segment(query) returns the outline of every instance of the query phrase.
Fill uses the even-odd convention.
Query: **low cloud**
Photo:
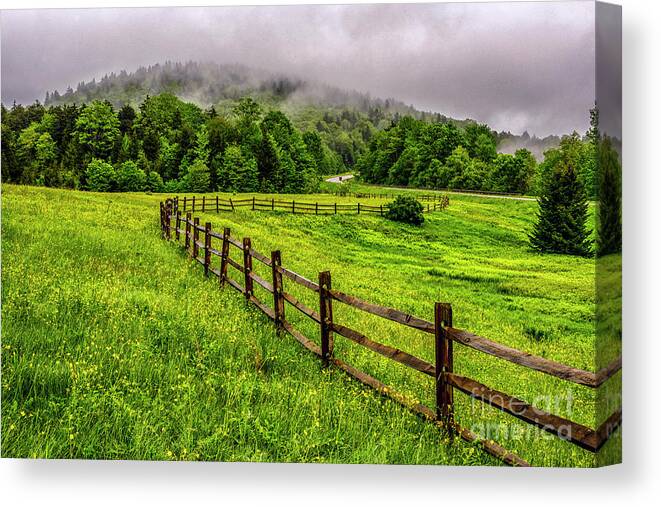
[[[594,5],[593,1],[484,4],[429,4],[322,6],[37,10],[2,11],[2,101],[27,103],[44,98],[46,90],[59,89],[114,71],[171,60],[193,60],[244,64],[367,93],[377,97],[394,97],[422,109],[436,111],[458,118],[470,117],[490,124],[494,129],[541,135],[586,130],[595,93]]]

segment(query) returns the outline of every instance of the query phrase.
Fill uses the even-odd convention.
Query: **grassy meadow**
[[[9,457],[168,459],[479,465],[496,465],[500,462],[461,440],[448,441],[437,429],[332,368],[327,369],[288,335],[278,336],[269,320],[231,288],[219,290],[216,278],[204,279],[200,264],[189,262],[183,250],[160,239],[158,204],[164,195],[93,193],[2,185],[2,456]],[[314,216],[240,209],[236,213],[200,214],[200,222],[211,221],[215,230],[230,227],[234,237],[251,236],[253,248],[265,254],[281,249],[283,265],[314,281],[322,270],[331,270],[333,288],[433,321],[434,301],[452,302],[455,326],[523,350],[587,370],[595,371],[595,259],[538,254],[528,250],[526,232],[531,228],[537,205],[532,201],[453,195],[447,211],[427,214],[422,228],[389,222],[375,215]],[[596,409],[596,392],[455,345],[455,371],[593,428],[607,416]],[[595,456],[456,393],[456,418],[462,425],[498,442],[537,466],[593,466]],[[433,380],[335,336],[335,354],[415,399],[433,406]],[[434,362],[433,337],[335,303],[334,319],[375,339]],[[286,318],[318,343],[317,326],[288,304]],[[318,308],[318,296],[285,279],[286,290],[313,308]],[[356,202],[356,198],[319,194],[292,197],[305,202]],[[604,446],[603,455],[619,453],[619,433]],[[619,341],[615,340],[602,359],[606,362],[620,354]],[[255,284],[256,296],[272,306],[272,296]],[[270,270],[254,260],[255,272],[270,280]],[[605,385],[608,390],[618,390],[619,374]],[[230,267],[229,275],[241,282],[241,275]]]

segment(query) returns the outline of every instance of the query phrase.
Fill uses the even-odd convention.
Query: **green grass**
[[[324,371],[318,360],[288,336],[277,336],[271,323],[232,289],[218,290],[216,279],[205,280],[200,266],[189,262],[181,250],[159,238],[158,197],[138,194],[96,194],[3,185],[2,232],[2,456],[392,463],[497,464],[496,460],[460,440],[450,444],[435,428],[332,368]],[[595,370],[595,260],[532,253],[525,238],[534,218],[535,202],[454,195],[447,211],[429,214],[421,228],[392,223],[376,216],[316,216],[244,210],[200,216],[219,230],[228,225],[234,237],[251,236],[253,247],[265,254],[280,248],[284,265],[314,280],[321,270],[331,270],[334,288],[432,320],[435,300],[453,303],[454,325],[523,350],[585,369]],[[455,371],[592,427],[600,422],[593,392],[455,345]],[[567,443],[530,431],[529,427],[492,409],[480,407],[455,393],[457,419],[465,426],[494,438],[535,465],[593,466],[595,456]],[[336,336],[335,354],[423,403],[433,404],[433,381]],[[433,337],[335,303],[334,319],[381,341],[433,361]],[[318,343],[318,327],[290,306],[286,318]],[[314,309],[319,304],[316,295],[288,281],[285,288]],[[293,197],[308,202],[356,202],[351,198],[321,195]],[[604,451],[610,457],[619,454],[619,435],[607,444]],[[269,269],[254,261],[257,273],[270,280]],[[255,295],[271,305],[271,296],[258,288]],[[614,340],[608,356],[619,354],[619,341]],[[608,382],[611,390],[619,389],[619,376]]]

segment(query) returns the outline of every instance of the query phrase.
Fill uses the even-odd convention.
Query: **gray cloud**
[[[461,118],[470,117],[490,124],[493,128],[542,135],[587,129],[588,113],[595,97],[595,62],[594,3],[587,1],[488,4],[438,4],[130,9],[30,10],[2,11],[2,102],[43,100],[46,90],[61,89],[106,73],[169,60],[194,60],[245,64],[369,93],[381,97],[393,97],[422,108]]]

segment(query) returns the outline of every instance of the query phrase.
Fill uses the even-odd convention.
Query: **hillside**
[[[127,103],[137,107],[147,96],[167,92],[205,108],[213,106],[219,113],[229,112],[235,101],[244,96],[250,96],[268,108],[277,108],[291,116],[296,126],[302,129],[316,128],[321,116],[328,123],[329,116],[341,116],[339,123],[352,113],[378,130],[388,127],[394,119],[407,115],[420,120],[439,123],[451,122],[462,128],[475,120],[450,118],[438,112],[422,111],[393,98],[375,98],[366,93],[353,90],[344,90],[327,85],[237,64],[222,64],[191,62],[181,63],[169,61],[139,68],[133,72],[122,71],[112,72],[92,81],[78,83],[75,90],[71,87],[63,91],[55,90],[46,92],[45,105],[72,104],[88,103],[93,100],[109,100],[117,109]],[[502,143],[498,150],[507,153],[512,153],[519,148],[528,148],[540,161],[546,149],[557,147],[559,140],[558,135],[539,138],[524,133],[519,135],[501,131],[497,136]],[[351,131],[346,123],[340,126],[346,132]]]
[[[113,72],[88,82],[79,82],[75,90],[69,88],[61,94],[58,90],[46,93],[45,105],[56,104],[86,103],[95,100],[108,100],[117,108],[127,103],[137,106],[149,95],[156,95],[164,92],[171,93],[186,101],[195,103],[203,108],[214,106],[221,112],[225,107],[245,96],[250,96],[265,105],[285,109],[295,109],[305,106],[351,109],[367,114],[372,120],[377,111],[390,115],[406,115],[437,121],[446,121],[450,119],[440,114],[420,111],[397,100],[372,98],[369,94],[346,90],[293,77],[235,64],[220,64],[192,62],[168,62],[142,67],[130,73],[123,70],[118,73]]]
[[[174,246],[161,240],[157,217],[159,196],[124,194],[109,199],[105,194],[3,185],[2,353],[2,457],[98,459],[491,465],[501,463],[463,441],[450,446],[438,430],[402,407],[360,386],[338,370],[323,371],[319,362],[296,342],[277,335],[258,310],[246,306],[243,296],[209,281]]]
[[[278,335],[257,310],[246,306],[242,295],[203,277],[199,266],[159,236],[157,212],[160,196],[135,193],[114,195],[3,185],[3,230],[2,311],[3,333],[2,396],[7,405],[2,420],[3,452],[8,456],[76,458],[404,463],[495,464],[495,460],[459,440],[450,446],[434,428],[397,406],[360,387],[334,368],[320,375],[320,365],[292,339]],[[525,232],[535,215],[535,202],[452,195],[448,210],[428,215],[421,230],[369,215],[318,216],[249,211],[201,216],[216,228],[229,227],[236,237],[249,236],[258,252],[282,249],[283,265],[314,280],[321,270],[331,270],[335,289],[430,319],[434,301],[452,301],[457,326],[500,341],[509,346],[581,368],[594,370],[594,328],[588,318],[594,307],[594,260],[564,256],[540,256],[528,250]],[[456,396],[457,420],[481,433],[490,420],[511,436],[498,435],[497,441],[537,466],[592,466],[594,456],[557,439],[538,438],[533,445],[516,437],[526,426],[491,410],[474,412],[468,398]],[[560,392],[560,381],[463,349],[456,349],[456,370],[529,400]],[[338,336],[334,353],[422,403],[433,404],[430,380],[412,370],[404,370]],[[348,326],[430,361],[434,346],[428,337],[337,303],[334,316]],[[595,424],[595,400],[585,388],[573,390],[573,413],[559,413],[591,426]],[[286,316],[296,328],[318,341],[318,326],[290,306]],[[288,281],[285,289],[313,309],[319,300]],[[323,202],[336,196],[306,194],[293,198]],[[268,280],[268,268],[255,264],[256,273]],[[267,302],[269,294],[257,287],[256,296]]]

